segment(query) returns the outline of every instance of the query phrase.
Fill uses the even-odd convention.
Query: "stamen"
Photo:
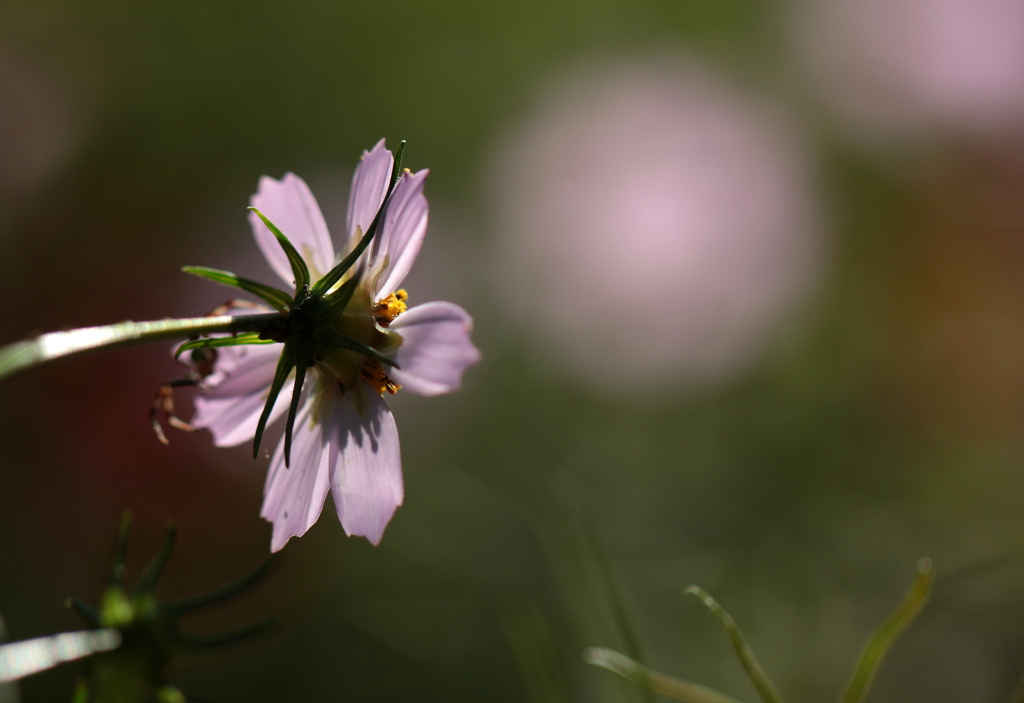
[[[370,384],[376,391],[382,395],[386,392],[393,395],[403,386],[390,379],[382,369],[380,363],[372,359],[365,359],[360,370],[361,374]]]
[[[407,310],[408,293],[403,289],[399,289],[377,303],[374,308],[373,313],[375,319],[381,327],[388,327],[394,319]]]

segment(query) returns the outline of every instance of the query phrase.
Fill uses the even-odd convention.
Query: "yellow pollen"
[[[407,309],[408,293],[403,289],[399,289],[376,304],[373,311],[374,318],[381,327],[388,327],[392,321]]]
[[[391,380],[383,371],[378,361],[371,359],[365,359],[361,368],[361,374],[370,384],[376,391],[382,395],[386,392],[393,395],[403,386]]]

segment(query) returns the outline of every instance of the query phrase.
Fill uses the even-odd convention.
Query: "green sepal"
[[[354,264],[369,245],[376,233],[386,209],[389,200],[402,174],[402,158],[406,143],[403,139],[396,150],[389,185],[382,203],[370,225],[353,250],[337,265],[312,287],[315,292],[327,292],[335,285]]]
[[[255,460],[258,456],[261,440],[271,413],[281,390],[289,374],[295,365],[294,354],[290,344],[285,344],[282,351],[269,392],[267,400],[256,429],[253,445],[253,454]]]
[[[141,577],[132,595],[144,593],[155,593],[158,581],[175,545],[177,537],[177,531],[176,524],[172,521],[168,521],[166,538],[160,550]]]
[[[327,342],[330,346],[342,348],[362,354],[381,363],[397,369],[401,368],[394,360],[386,356],[374,348],[350,338],[344,335],[332,326],[325,329]]]
[[[737,699],[710,688],[661,673],[647,667],[614,650],[598,647],[591,647],[584,651],[583,658],[588,663],[611,671],[652,693],[686,703],[740,703]]]
[[[900,634],[915,618],[924,607],[928,599],[934,579],[934,575],[931,559],[923,558],[918,561],[916,578],[905,598],[872,635],[864,647],[859,657],[852,676],[840,701],[842,703],[860,703],[868,693],[876,673],[889,649]]]
[[[244,345],[261,345],[278,343],[270,339],[261,339],[258,333],[247,333],[236,335],[231,337],[209,338],[203,338],[187,342],[181,345],[175,352],[174,358],[177,359],[184,353],[195,349],[224,347]]]
[[[279,312],[245,315],[174,319],[140,322],[127,321],[116,324],[43,334],[35,338],[16,342],[0,348],[0,381],[33,366],[60,358],[97,350],[117,348],[154,342],[184,339],[198,335],[219,333],[258,332],[269,328],[282,320]]]
[[[685,590],[685,594],[697,596],[719,620],[723,626],[748,676],[762,698],[763,703],[783,703],[783,700],[759,664],[741,632],[730,615],[706,592],[695,585],[691,585]]]
[[[296,286],[296,294],[310,283],[310,275],[306,263],[287,237],[265,216],[256,208],[251,206],[247,209],[254,211],[274,235],[285,252],[291,266]]]
[[[307,370],[309,367],[309,360],[307,354],[298,354],[296,359],[293,392],[288,411],[285,433],[284,458],[286,468],[290,466],[290,454],[292,443],[294,421],[296,416],[302,389]]]
[[[287,306],[292,302],[292,296],[285,292],[273,287],[248,279],[238,276],[230,272],[201,266],[184,266],[181,270],[186,273],[200,277],[218,283],[232,287],[254,294],[277,310]]]

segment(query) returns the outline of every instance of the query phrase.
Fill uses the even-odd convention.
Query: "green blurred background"
[[[329,3],[2,0],[0,9],[0,344],[60,327],[204,314],[228,294],[178,271],[183,264],[209,265],[272,281],[251,240],[244,209],[260,175],[295,171],[310,183],[337,238],[354,162],[378,138],[407,139],[406,164],[430,170],[431,229],[409,288],[414,302],[450,298],[472,312],[484,361],[467,373],[462,393],[432,400],[396,395],[407,496],[378,548],[344,536],[329,504],[311,533],[288,544],[274,573],[254,595],[189,622],[195,632],[212,632],[277,614],[277,632],[222,654],[175,663],[169,678],[187,692],[208,700],[618,701],[644,699],[579,656],[585,646],[637,647],[648,664],[751,701],[756,699],[714,618],[682,590],[697,582],[731,610],[780,690],[792,701],[828,700],[838,694],[861,644],[910,584],[916,558],[930,555],[939,575],[932,605],[893,651],[871,696],[874,701],[1005,701],[1024,667],[1024,199],[1023,97],[1000,87],[1023,67],[996,29],[1024,44],[1016,3],[947,1],[953,28],[913,56],[913,36],[891,45],[852,20],[854,39],[842,37],[849,2],[622,0],[498,3],[439,0]],[[137,516],[129,567],[138,573],[159,544],[165,519],[176,518],[181,534],[164,583],[170,597],[208,590],[254,568],[267,554],[271,527],[258,518],[265,465],[242,448],[216,450],[208,435],[173,433],[170,447],[158,445],[146,420],[152,389],[180,373],[165,347],[83,357],[32,371],[0,388],[0,611],[14,640],[76,628],[64,597],[96,600],[121,508]],[[728,364],[675,362],[701,343],[701,325],[665,331],[708,301],[664,270],[659,300],[629,300],[621,277],[590,276],[575,298],[548,301],[565,323],[531,326],[536,268],[556,280],[565,257],[516,239],[523,221],[570,252],[588,247],[520,192],[551,193],[603,148],[601,126],[581,126],[581,138],[544,122],[600,113],[630,76],[656,74],[648,86],[687,114],[690,69],[747,125],[769,124],[793,143],[748,150],[772,183],[771,153],[790,154],[798,171],[779,196],[803,214],[777,217],[761,245],[802,262],[771,279],[804,281],[735,339]],[[23,681],[24,701],[67,700],[75,664]],[[676,169],[688,162],[674,150],[673,106],[642,148]],[[929,4],[902,0],[874,19],[928,26]],[[717,259],[715,280],[756,300],[761,290]],[[607,291],[619,298],[631,320],[601,326]],[[616,373],[633,346],[657,371]],[[706,235],[743,251],[755,228]],[[723,217],[736,208],[762,221],[757,198],[720,202]],[[614,154],[585,169],[594,178],[622,173]],[[750,172],[739,150],[721,178]],[[558,160],[537,165],[537,186],[525,153]],[[555,148],[532,145],[536,133],[555,134]],[[661,113],[630,101],[623,115]],[[982,83],[990,93],[956,92]]]

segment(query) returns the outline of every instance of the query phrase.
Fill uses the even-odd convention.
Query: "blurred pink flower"
[[[427,225],[428,206],[422,190],[428,171],[404,172],[396,186],[378,233],[353,270],[363,267],[360,283],[336,325],[353,338],[373,340],[372,346],[398,363],[385,373],[377,361],[346,349],[329,352],[309,370],[296,420],[290,467],[285,466],[283,440],[274,452],[267,477],[261,516],[273,523],[272,552],[281,549],[291,536],[302,536],[319,517],[329,488],[342,525],[347,534],[364,536],[376,545],[404,495],[398,436],[394,419],[382,397],[401,388],[430,397],[457,390],[464,370],[479,360],[479,352],[469,339],[473,321],[464,309],[449,302],[432,302],[405,310],[406,292],[399,288],[420,250]],[[315,281],[351,250],[369,226],[385,197],[394,159],[382,141],[364,155],[353,177],[347,219],[348,243],[336,254],[319,207],[303,180],[290,173],[279,181],[264,176],[251,202],[284,232],[303,256]],[[276,344],[220,348],[213,373],[202,382],[205,393],[197,398],[192,425],[212,431],[217,446],[233,446],[253,439],[282,348]],[[249,218],[258,245],[275,273],[292,286],[295,279],[283,249],[260,219],[253,213]],[[290,398],[283,392],[272,410],[271,421],[285,414]]]
[[[640,60],[586,69],[563,76],[497,154],[493,190],[500,219],[493,279],[508,306],[566,369],[606,390],[654,393],[688,382],[716,381],[736,374],[753,360],[781,319],[805,297],[822,263],[807,159],[795,127],[782,114],[698,67],[665,60]]]
[[[866,136],[873,134],[903,136],[940,130],[982,134],[1020,130],[1024,116],[1024,3],[1019,0],[817,0],[794,3],[793,21],[807,71],[829,103],[856,130]]]

